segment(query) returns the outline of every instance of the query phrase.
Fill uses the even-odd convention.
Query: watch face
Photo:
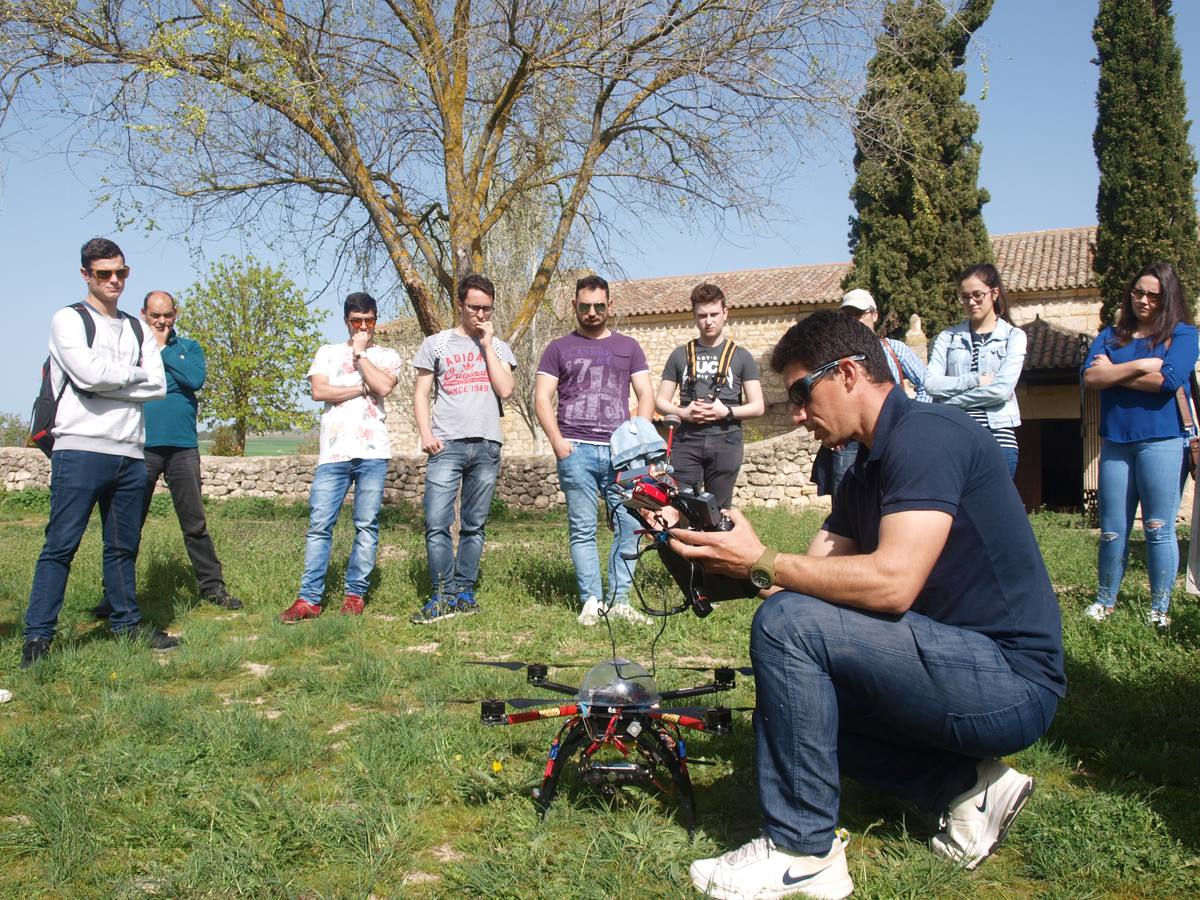
[[[766,589],[772,586],[772,579],[768,572],[761,570],[753,570],[750,574],[750,580],[755,586],[761,589]]]

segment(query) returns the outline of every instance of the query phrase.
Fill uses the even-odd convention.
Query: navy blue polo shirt
[[[883,515],[912,510],[939,510],[954,518],[943,552],[910,609],[938,622],[982,633],[994,641],[1014,672],[1062,697],[1065,693],[1060,610],[1036,540],[996,439],[956,407],[916,402],[894,387],[882,407],[871,447],[862,446],[855,463],[840,484],[834,510],[823,526],[828,532],[853,539],[864,554],[878,547],[880,521]]]

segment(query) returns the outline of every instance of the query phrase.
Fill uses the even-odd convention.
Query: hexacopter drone
[[[488,725],[504,725],[555,718],[566,718],[550,746],[541,784],[533,794],[544,816],[556,794],[564,766],[577,755],[580,779],[610,795],[624,785],[652,786],[676,795],[690,836],[695,832],[695,808],[682,729],[725,735],[732,733],[732,711],[745,707],[662,707],[662,702],[727,692],[735,687],[735,673],[752,674],[750,667],[712,667],[712,681],[692,687],[660,691],[651,673],[637,663],[618,656],[614,638],[612,658],[593,665],[578,687],[550,680],[548,664],[505,661],[476,663],[514,670],[525,669],[529,685],[570,696],[573,702],[553,706],[548,698],[493,699],[481,701],[481,721]],[[708,616],[715,601],[755,596],[758,590],[750,582],[706,575],[699,566],[686,561],[670,549],[668,527],[657,511],[669,506],[682,515],[677,527],[724,531],[731,526],[711,494],[679,485],[669,464],[671,440],[679,418],[667,416],[668,438],[665,443],[648,421],[636,417],[622,424],[612,436],[610,449],[623,504],[639,518],[650,541],[657,553],[685,597],[682,606],[652,608],[638,592],[645,612],[661,618],[691,609],[700,617]]]

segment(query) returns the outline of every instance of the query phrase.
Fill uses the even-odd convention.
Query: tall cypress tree
[[[854,264],[842,287],[866,287],[875,296],[886,331],[906,326],[911,313],[920,313],[926,333],[931,335],[962,318],[955,279],[962,268],[994,258],[980,210],[990,197],[977,183],[981,147],[973,140],[979,117],[973,106],[961,99],[967,84],[962,68],[968,41],[989,15],[993,0],[969,0],[952,16],[940,0],[895,0],[887,5],[875,55],[868,64],[866,91],[859,105],[855,160],[856,180],[851,192],[857,215],[851,218],[849,242]]]
[[[1197,220],[1193,184],[1198,164],[1188,140],[1188,126],[1180,51],[1175,42],[1170,0],[1101,0],[1093,31],[1099,60],[1098,117],[1093,142],[1101,175],[1097,201],[1098,231],[1095,267],[1101,287],[1105,320],[1111,323],[1130,278],[1147,263],[1158,258],[1174,264],[1189,301],[1194,303],[1200,287],[1200,250],[1197,243]]]

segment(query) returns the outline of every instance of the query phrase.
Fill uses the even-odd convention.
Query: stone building
[[[1029,351],[1018,393],[1023,423],[1017,435],[1022,454],[1017,483],[1028,507],[1080,508],[1094,492],[1097,452],[1095,396],[1091,396],[1088,416],[1082,416],[1078,372],[1087,344],[1100,328],[1100,298],[1092,267],[1096,230],[1094,226],[993,236],[994,254],[1009,293],[1013,320],[1029,335]],[[767,415],[746,425],[749,441],[776,437],[793,430],[782,385],[766,365],[775,342],[790,325],[814,311],[838,306],[849,262],[682,275],[616,282],[611,285],[616,329],[637,339],[646,352],[655,386],[670,351],[695,335],[689,303],[690,290],[702,280],[719,284],[729,300],[731,312],[727,333],[753,353],[762,373]],[[411,391],[398,390],[389,413],[396,453],[407,454],[418,450],[409,410]],[[513,409],[503,419],[507,446],[513,454],[549,452],[542,439]],[[378,336],[410,358],[420,338],[412,320],[397,320],[382,327]],[[922,357],[933,337],[922,334],[915,319],[905,339]],[[574,321],[565,309],[561,326],[546,341],[567,330]],[[808,456],[808,438],[800,432],[795,438]]]

